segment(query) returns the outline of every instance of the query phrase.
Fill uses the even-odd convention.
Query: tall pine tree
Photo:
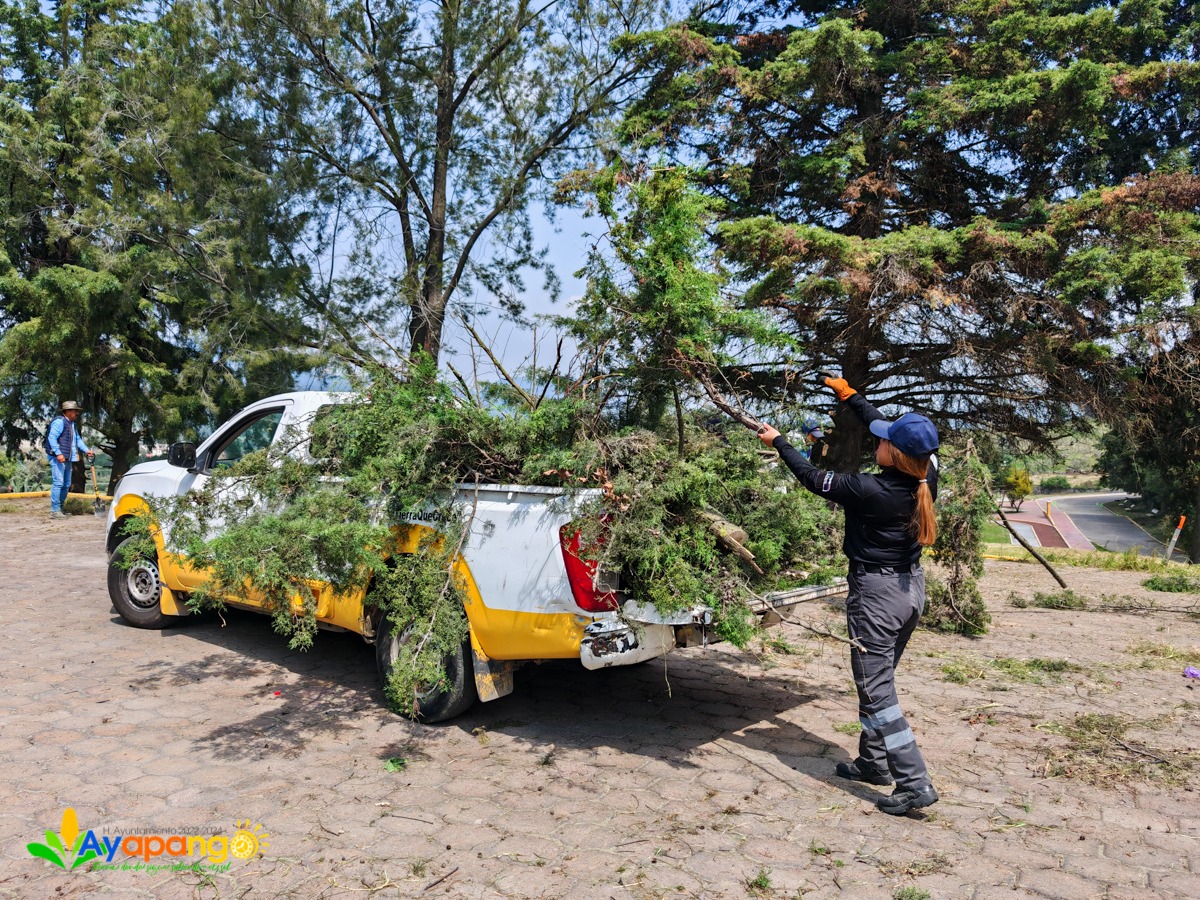
[[[252,396],[288,387],[303,357],[279,347],[303,346],[304,324],[288,313],[287,302],[306,273],[291,262],[287,251],[306,226],[306,216],[280,199],[283,180],[264,170],[252,144],[232,139],[239,123],[221,120],[217,102],[232,86],[212,64],[216,43],[184,2],[155,17],[156,9],[131,1],[28,3],[0,7],[0,259],[0,419],[8,451],[40,435],[59,400],[72,397],[86,406],[85,424],[102,435],[100,446],[112,456],[114,482],[144,450],[223,414]]]
[[[726,202],[717,241],[744,287],[743,303],[771,311],[805,351],[789,364],[758,370],[759,389],[768,395],[805,394],[811,382],[790,374],[834,367],[880,404],[926,410],[939,419],[1039,442],[1117,396],[1122,335],[1132,325],[1152,326],[1164,305],[1188,297],[1197,272],[1198,29],[1195,5],[1158,0],[1107,2],[917,0],[913,2],[802,0],[704,9],[684,25],[641,36],[641,45],[657,62],[652,89],[623,122],[626,140],[704,168],[709,192]],[[862,458],[864,431],[846,426],[835,431],[835,456],[849,468]]]

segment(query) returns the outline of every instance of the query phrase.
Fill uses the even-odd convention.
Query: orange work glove
[[[839,401],[845,401],[858,392],[854,388],[850,387],[846,379],[839,377],[835,378],[831,377],[827,377],[823,379],[825,384],[833,390]]]

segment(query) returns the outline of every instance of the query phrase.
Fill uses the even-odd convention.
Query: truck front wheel
[[[133,538],[126,538],[117,546],[110,559],[108,570],[108,587],[110,598],[118,614],[128,623],[138,628],[155,629],[164,627],[179,617],[163,615],[160,604],[162,589],[157,560],[140,556],[128,561],[131,555]]]
[[[457,716],[473,705],[477,698],[473,671],[472,656],[469,639],[444,658],[445,680],[436,684],[419,686],[415,696],[415,714],[410,717],[429,723],[441,722]],[[393,668],[412,635],[412,627],[400,629],[385,615],[379,629],[375,642],[378,671],[385,690]],[[410,715],[406,709],[399,712]]]

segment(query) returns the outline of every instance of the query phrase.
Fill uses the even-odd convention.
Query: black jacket
[[[877,474],[841,474],[818,469],[781,435],[772,443],[785,463],[809,491],[838,503],[845,508],[846,528],[843,551],[850,561],[882,566],[905,566],[919,562],[922,549],[909,526],[915,509],[915,496],[919,480],[890,467]],[[858,393],[845,402],[865,425],[884,417]],[[937,464],[929,466],[928,484],[935,499],[937,494]]]

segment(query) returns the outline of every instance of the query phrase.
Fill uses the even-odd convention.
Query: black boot
[[[912,810],[927,807],[937,802],[939,798],[932,784],[921,788],[903,788],[899,787],[888,797],[883,798],[877,802],[878,808],[885,813],[898,816],[906,814]]]
[[[864,782],[875,785],[887,786],[893,783],[891,775],[885,771],[881,771],[862,765],[860,759],[849,763],[839,762],[835,768],[835,772],[838,776],[852,780]]]

